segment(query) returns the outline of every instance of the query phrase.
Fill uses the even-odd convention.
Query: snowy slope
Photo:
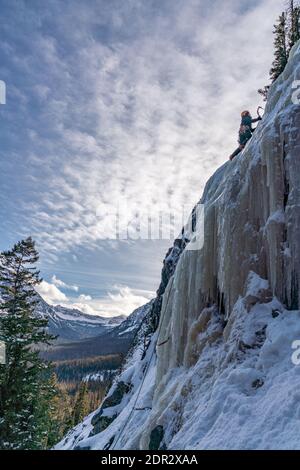
[[[188,235],[183,233],[179,251],[172,252],[170,269],[166,258],[160,287],[154,307],[147,316],[150,320],[160,316],[159,328],[149,336],[149,330],[141,328],[138,339],[126,362],[120,375],[113,385],[100,409],[90,415],[57,445],[58,449],[90,448],[95,449],[300,449],[300,366],[295,361],[294,341],[300,341],[300,245],[300,105],[292,103],[293,82],[300,79],[300,42],[295,46],[286,70],[272,87],[264,118],[244,152],[231,163],[224,164],[207,183],[201,202],[205,206],[204,243],[202,250],[188,250]],[[143,347],[143,337],[148,339]]]

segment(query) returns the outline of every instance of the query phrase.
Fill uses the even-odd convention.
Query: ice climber
[[[243,111],[241,114],[241,119],[242,117],[239,133],[239,140],[238,138],[239,147],[234,151],[232,155],[230,155],[229,159],[232,160],[244,149],[248,141],[250,140],[255,129],[252,128],[252,124],[257,122],[261,120],[262,118],[259,114],[259,107],[257,111],[258,117],[254,119],[253,119],[249,111]]]

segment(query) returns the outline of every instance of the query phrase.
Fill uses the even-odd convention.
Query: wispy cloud
[[[51,279],[52,284],[57,287],[62,288],[73,291],[78,292],[79,288],[78,286],[74,285],[69,285],[67,284],[63,281],[57,278],[56,275],[53,275]]]
[[[87,4],[78,0],[51,1],[46,9],[37,2],[15,0],[6,4],[1,13],[4,19],[3,40],[0,45],[2,77],[7,82],[7,104],[0,109],[3,122],[0,207],[2,243],[8,244],[30,233],[37,241],[43,263],[52,264],[54,273],[68,252],[78,264],[86,255],[81,252],[116,251],[120,258],[127,248],[119,244],[103,241],[114,232],[114,212],[118,202],[127,202],[127,221],[132,221],[138,211],[167,213],[172,209],[176,211],[185,203],[193,204],[199,199],[205,182],[217,167],[226,160],[236,144],[240,110],[244,108],[255,109],[259,101],[256,90],[266,83],[272,55],[272,25],[283,4],[282,0],[213,0],[169,0],[148,2],[139,0],[90,0]],[[145,272],[153,256],[136,257],[137,267],[128,268],[128,277],[136,268],[136,279],[141,271]],[[56,279],[51,282],[57,288],[72,288],[72,283]]]

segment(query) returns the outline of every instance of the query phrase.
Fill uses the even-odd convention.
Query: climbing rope
[[[112,450],[114,450],[117,443],[118,443],[126,428],[132,415],[135,410],[139,410],[148,409],[148,407],[144,408],[136,408],[136,405],[140,396],[146,377],[155,352],[156,350],[158,338],[159,338],[162,327],[164,317],[165,316],[163,315],[160,320],[156,342],[156,343],[150,356],[150,358],[144,371],[142,380],[138,390],[138,392],[133,404],[133,406],[124,424],[121,428],[118,436],[115,442],[113,443]],[[174,274],[172,278],[172,283],[169,290],[166,305],[164,312],[164,314],[167,310],[168,305],[169,303],[170,295],[172,288],[174,280]],[[149,409],[151,409],[150,406]]]
[[[170,335],[166,340],[157,345],[157,347],[160,347],[169,342],[170,338]]]

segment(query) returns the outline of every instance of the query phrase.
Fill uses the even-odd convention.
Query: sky
[[[253,113],[261,102],[257,89],[267,84],[273,51],[273,25],[284,4],[283,0],[211,0],[47,0],[1,0],[0,78],[6,85],[6,104],[0,104],[1,141],[0,204],[0,250],[8,249],[17,241],[30,235],[35,239],[40,256],[39,266],[44,280],[38,290],[50,304],[60,304],[78,308],[85,312],[110,316],[129,313],[153,297],[159,284],[163,258],[172,241],[167,232],[148,239],[135,231],[139,220],[168,219],[170,213],[184,221],[186,213],[200,198],[206,181],[236,147],[241,110],[250,109]],[[116,223],[116,212],[122,215]]]

